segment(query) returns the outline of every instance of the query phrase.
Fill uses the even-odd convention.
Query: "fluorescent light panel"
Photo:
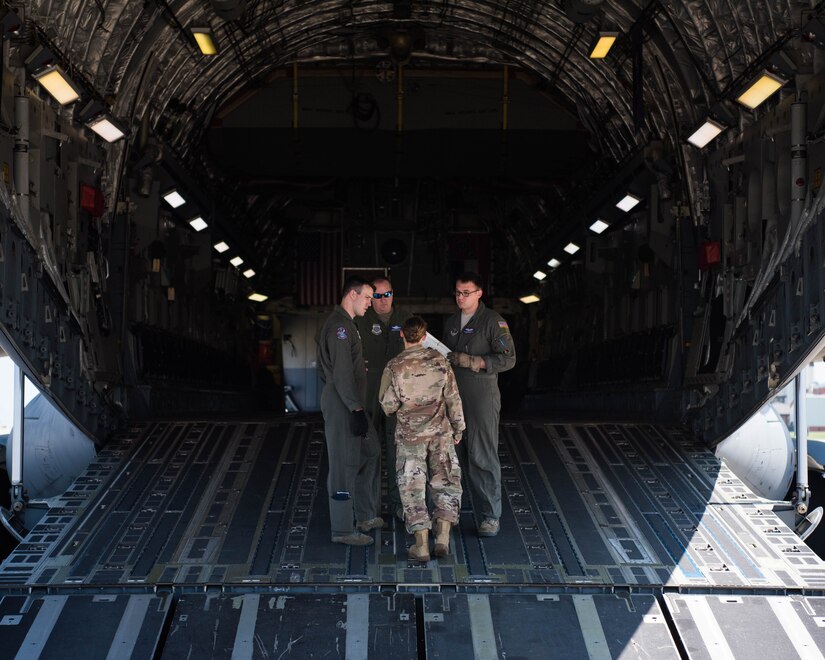
[[[253,293],[248,296],[248,299],[253,301],[256,302],[262,302],[268,299],[268,296],[261,294],[257,293]]]
[[[112,119],[107,116],[103,115],[93,119],[87,123],[88,127],[105,140],[110,143],[115,142],[125,136],[125,131]]]
[[[248,269],[243,272],[244,277],[248,278],[252,278],[256,274],[254,270],[252,269]]]
[[[80,97],[80,92],[74,82],[57,66],[51,66],[33,75],[36,81],[56,100],[62,105],[67,105],[77,101]]]
[[[606,57],[617,38],[619,34],[618,32],[612,32],[600,31],[596,40],[590,52],[589,57],[591,59],[602,59]]]
[[[239,267],[242,263],[243,265],[243,260],[240,256],[236,256],[230,260],[230,264],[236,267]]]
[[[520,302],[527,304],[531,304],[539,301],[541,299],[534,294],[530,294],[519,298]]]
[[[688,142],[699,148],[704,148],[707,144],[718,136],[725,128],[725,126],[711,119],[706,119],[704,123],[688,138]]]
[[[534,278],[540,281],[544,280],[547,276],[543,271],[537,270],[533,275]]]
[[[214,56],[218,53],[216,42],[210,28],[199,28],[193,27],[192,32],[195,39],[202,54],[206,56]]]
[[[595,233],[600,234],[610,226],[607,223],[600,219],[598,219],[590,225],[589,229]]]
[[[628,212],[638,205],[641,200],[640,198],[628,192],[625,197],[616,204],[616,207],[623,211]]]
[[[215,250],[219,253],[223,253],[229,250],[229,245],[222,241],[213,246]]]
[[[548,266],[555,269],[561,265],[561,263],[558,259],[554,258],[551,258],[548,262]]]
[[[200,216],[192,218],[189,222],[190,226],[192,226],[195,230],[195,231],[199,232],[208,227],[207,222]]]
[[[564,251],[571,255],[576,253],[580,248],[578,245],[573,242],[569,242],[564,248]]]
[[[181,206],[186,203],[185,199],[176,189],[172,189],[163,195],[163,199],[173,208],[177,208]]]
[[[739,103],[753,110],[782,87],[786,81],[778,76],[767,71],[763,71],[737,99]]]

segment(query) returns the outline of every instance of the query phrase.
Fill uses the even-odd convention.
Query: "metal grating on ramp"
[[[412,541],[398,523],[387,516],[388,528],[377,532],[375,547],[350,548],[330,543],[324,476],[326,472],[322,425],[318,419],[264,423],[167,422],[133,427],[108,446],[0,567],[0,586],[156,585],[220,585],[225,588],[289,584],[569,585],[773,589],[825,589],[825,566],[776,515],[775,503],[759,500],[707,450],[678,429],[623,425],[565,425],[534,423],[505,423],[500,447],[504,500],[501,535],[494,538],[478,538],[471,503],[465,495],[460,523],[454,530],[451,556],[422,566],[407,564],[405,548]]]
[[[37,634],[43,639],[29,657],[50,657],[51,649],[72,649],[84,616],[101,622],[92,641],[107,654],[118,645],[133,644],[133,657],[267,657],[277,657],[286,650],[379,658],[377,642],[398,657],[516,657],[547,647],[560,657],[616,656],[630,649],[676,658],[683,648],[696,657],[724,643],[735,653],[750,649],[758,630],[770,629],[777,654],[825,647],[825,564],[779,519],[776,503],[758,499],[709,452],[680,429],[641,425],[505,422],[501,428],[503,500],[502,532],[495,538],[477,537],[472,503],[465,494],[459,523],[453,531],[450,556],[418,566],[405,561],[410,537],[389,515],[372,548],[350,548],[330,543],[325,487],[326,459],[321,418],[307,417],[261,422],[162,422],[132,426],[107,446],[0,567],[0,633],[23,653]]]

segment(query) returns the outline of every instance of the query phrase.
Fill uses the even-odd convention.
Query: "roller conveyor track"
[[[465,496],[448,557],[418,567],[405,561],[410,536],[387,514],[388,528],[375,532],[376,546],[352,549],[329,542],[323,424],[318,416],[260,422],[163,422],[132,426],[109,444],[0,567],[0,628],[4,641],[1,658],[29,651],[28,657],[61,657],[73,643],[88,656],[92,644],[103,654],[129,648],[134,657],[277,657],[284,651],[358,657],[417,657],[420,647],[430,656],[534,655],[546,646],[558,657],[650,652],[659,657],[700,656],[726,645],[735,656],[757,647],[791,654],[825,649],[825,566],[777,516],[774,503],[758,499],[710,453],[680,429],[638,425],[505,422],[501,428],[503,499],[502,533],[493,539],[476,536],[472,504]],[[97,621],[92,637],[78,621]]]

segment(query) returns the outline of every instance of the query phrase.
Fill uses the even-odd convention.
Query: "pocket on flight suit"
[[[361,438],[360,447],[360,457],[362,462],[366,460],[376,459],[380,456],[381,448],[377,433],[370,420],[370,423],[367,434]]]
[[[443,442],[439,454],[439,462],[446,482],[453,485],[458,485],[461,481],[461,469],[457,455],[452,442],[452,437],[448,435],[448,439]]]

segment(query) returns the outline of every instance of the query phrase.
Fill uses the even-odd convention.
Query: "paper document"
[[[431,348],[435,349],[445,357],[451,350],[444,344],[428,332],[427,331],[425,339],[422,344],[424,347]]]

